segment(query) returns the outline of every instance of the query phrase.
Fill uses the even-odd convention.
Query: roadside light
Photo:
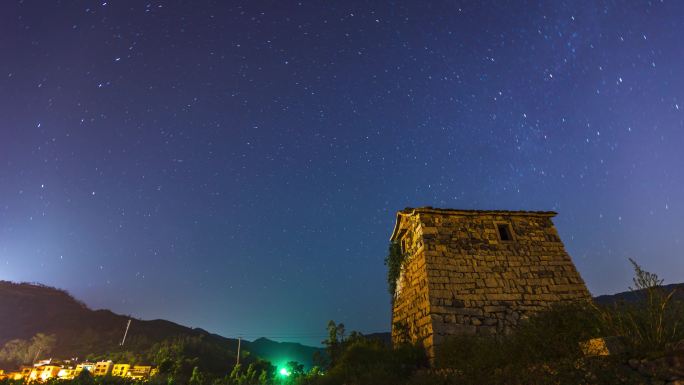
[[[279,372],[279,374],[285,377],[287,377],[291,375],[291,372],[289,371],[285,368],[281,368]]]

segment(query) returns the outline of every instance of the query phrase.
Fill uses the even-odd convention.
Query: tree
[[[271,383],[272,376],[270,376],[268,372],[264,370],[263,372],[262,370],[260,376],[259,374],[258,383],[260,385],[267,385]]]
[[[345,341],[335,364],[322,378],[324,383],[339,384],[401,384],[419,369],[427,366],[427,360],[424,350],[420,347],[406,344],[393,348],[387,346],[379,340],[371,340],[357,336],[352,342],[350,338]]]
[[[285,365],[289,372],[292,377],[299,377],[304,374],[304,366],[295,361],[289,361]]]
[[[88,370],[82,370],[77,377],[76,376],[72,382],[73,385],[94,385],[95,382],[92,375],[91,374]]]
[[[28,341],[19,339],[12,340],[6,343],[0,351],[0,361],[18,364],[28,364],[33,362],[42,356],[47,355],[52,352],[56,343],[56,337],[53,335],[47,335],[39,332]]]
[[[238,383],[238,382],[240,378],[241,365],[240,364],[236,364],[231,371],[229,375],[229,379],[233,382],[230,383]]]
[[[321,368],[325,368],[330,366],[330,362],[329,357],[325,354],[318,350],[313,353],[313,355],[312,360],[314,365]]]
[[[27,353],[29,349],[29,342],[25,340],[16,339],[7,342],[0,351],[0,362],[5,362],[9,363],[22,364],[28,363],[27,357],[28,355]]]
[[[47,335],[42,333],[38,333],[32,338],[29,350],[29,354],[34,356],[32,360],[37,360],[41,355],[45,356],[52,352],[53,349],[56,344],[56,339],[55,335]]]
[[[345,327],[343,323],[336,324],[334,320],[330,320],[327,326],[328,334],[328,338],[322,342],[326,347],[326,349],[330,358],[330,365],[331,367],[335,365],[342,351],[345,335]]]
[[[190,385],[203,385],[205,382],[205,378],[197,366],[196,365],[193,369],[189,382]]]

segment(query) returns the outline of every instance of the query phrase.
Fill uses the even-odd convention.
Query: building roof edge
[[[496,215],[519,216],[530,216],[553,217],[557,215],[557,212],[553,211],[536,211],[514,210],[485,210],[463,209],[454,209],[434,208],[430,206],[424,206],[426,207],[412,208],[408,207],[397,212],[395,225],[390,238],[390,241],[394,241],[400,229],[401,218],[404,216],[410,216],[422,213],[454,215],[479,215],[483,214]]]

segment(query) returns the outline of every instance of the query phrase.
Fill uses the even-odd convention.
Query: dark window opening
[[[497,226],[500,238],[503,241],[511,241],[512,239],[511,233],[510,230],[509,225],[505,224],[498,224]]]

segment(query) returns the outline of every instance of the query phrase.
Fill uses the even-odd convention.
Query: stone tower
[[[399,243],[405,258],[394,296],[392,315],[392,337],[395,342],[406,339],[423,342],[430,356],[434,356],[434,349],[446,336],[458,334],[482,335],[504,333],[520,319],[560,301],[588,300],[592,297],[566,251],[551,220],[556,212],[496,211],[437,209],[427,207],[414,209],[408,208],[398,213],[391,241]]]

